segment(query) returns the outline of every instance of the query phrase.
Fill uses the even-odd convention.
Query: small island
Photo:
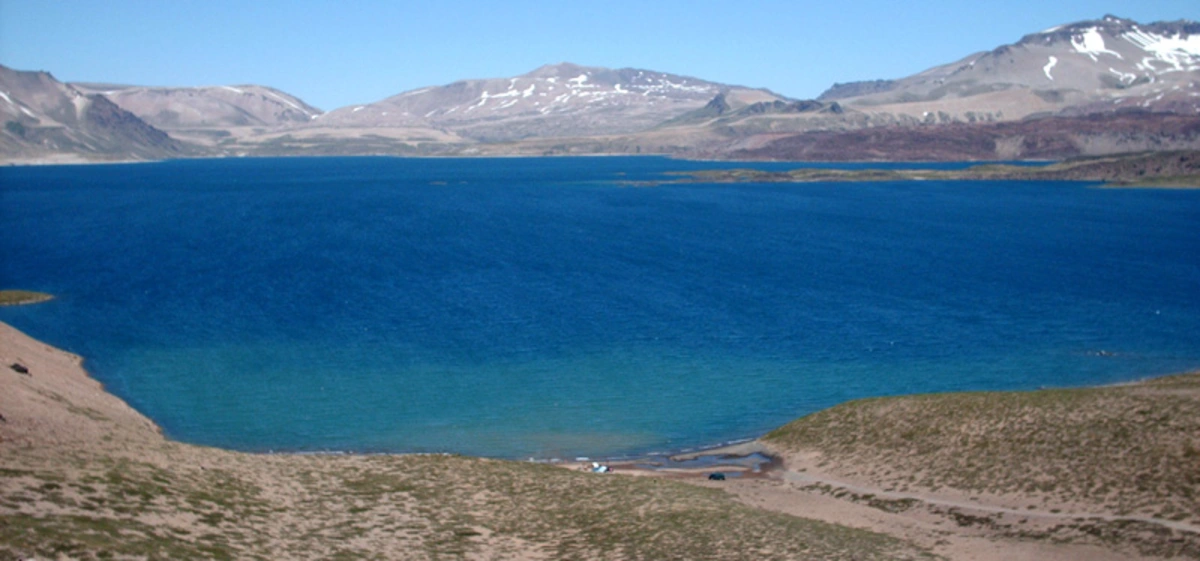
[[[22,290],[0,290],[0,306],[11,306],[35,304],[51,300],[55,297],[50,294],[38,292]]]

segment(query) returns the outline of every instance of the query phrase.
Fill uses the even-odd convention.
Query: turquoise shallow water
[[[452,160],[335,158],[190,161],[129,165],[0,169],[6,235],[0,241],[0,285],[53,292],[60,298],[38,306],[0,309],[0,320],[87,357],[93,375],[181,440],[247,450],[447,451],[505,457],[604,456],[679,449],[755,436],[800,415],[856,397],[969,389],[1014,389],[1111,383],[1200,366],[1200,192],[1103,190],[1076,183],[944,182],[778,185],[625,185],[670,171],[735,165],[638,158]],[[802,164],[756,164],[771,170]]]

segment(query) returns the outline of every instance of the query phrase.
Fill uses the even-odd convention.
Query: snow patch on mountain
[[[293,108],[306,114],[310,114],[309,113],[296,104],[279,95],[274,92],[268,90],[266,93],[287,105]]]
[[[1125,39],[1152,55],[1142,60],[1138,67],[1148,70],[1156,70],[1153,64],[1156,60],[1165,63],[1171,67],[1164,71],[1186,71],[1200,68],[1196,59],[1200,58],[1200,35],[1192,35],[1185,38],[1179,35],[1169,37],[1135,30],[1122,35]]]
[[[1043,67],[1043,71],[1048,79],[1053,81],[1054,79],[1051,73],[1051,71],[1055,66],[1058,62],[1057,57],[1053,56],[1048,56],[1048,63]]]
[[[1107,49],[1102,33],[1098,28],[1092,27],[1072,37],[1072,44],[1077,52],[1088,55],[1094,61],[1098,61],[1098,55],[1107,54],[1115,56],[1119,59],[1124,59],[1118,52]]]
[[[1122,72],[1110,67],[1109,71],[1117,76],[1121,83],[1128,85],[1133,83],[1137,77],[1135,74],[1127,73]]]
[[[421,89],[414,90],[400,94],[398,97],[407,97],[416,95],[424,93],[429,91],[434,88],[423,88]]]
[[[36,115],[24,106],[13,101],[7,93],[7,92],[0,91],[0,98],[2,98],[9,104],[28,116],[37,119]]]
[[[479,102],[469,107],[464,111],[469,112],[474,110],[474,109],[482,107],[486,104],[490,97],[488,90],[484,90],[481,95]]]

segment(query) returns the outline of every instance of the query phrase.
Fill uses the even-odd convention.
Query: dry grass
[[[256,457],[221,453],[233,462],[217,458],[204,469],[170,463],[163,465],[102,456],[66,458],[56,457],[4,457],[5,468],[0,472],[0,559],[31,555],[95,559],[131,557],[244,559],[311,558],[463,559],[470,558],[628,559],[916,559],[928,556],[896,539],[864,531],[757,510],[731,501],[723,492],[660,479],[592,475],[541,465],[450,456],[316,457]]]
[[[973,393],[913,396],[856,401],[809,415],[769,434],[765,440],[782,450],[819,452],[830,472],[846,474],[893,491],[957,491],[1026,498],[1033,503],[1082,505],[1120,515],[1135,515],[1195,523],[1200,521],[1200,373],[1162,378],[1128,386],[1007,393]]]

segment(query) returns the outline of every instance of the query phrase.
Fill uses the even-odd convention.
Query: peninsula
[[[39,292],[20,290],[0,290],[0,306],[24,305],[44,302],[53,299],[53,295]]]

